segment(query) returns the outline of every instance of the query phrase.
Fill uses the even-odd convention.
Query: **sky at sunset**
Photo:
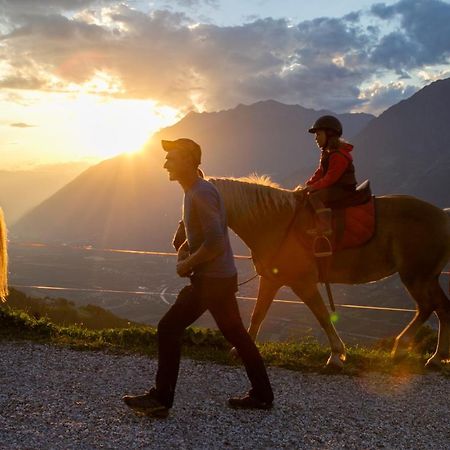
[[[3,169],[28,169],[38,165],[78,161],[95,162],[119,153],[137,151],[157,129],[174,123],[189,111],[216,111],[267,99],[318,109],[324,108],[337,112],[360,111],[378,114],[434,80],[450,77],[450,2],[441,0],[408,0],[377,2],[366,0],[305,1],[301,0],[197,0],[153,1],[131,0],[0,0],[0,147]]]

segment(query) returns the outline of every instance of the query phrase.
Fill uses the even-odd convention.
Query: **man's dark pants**
[[[191,284],[181,290],[174,304],[159,322],[158,327],[158,369],[156,377],[156,395],[159,401],[170,408],[173,402],[179,367],[181,351],[181,340],[184,330],[196,320],[207,310],[211,313],[224,337],[236,348],[243,362],[252,387],[249,394],[262,401],[271,403],[273,399],[273,394],[264,364],[258,349],[245,329],[240,316],[235,294],[237,289],[236,276],[229,278],[221,278],[191,277]]]

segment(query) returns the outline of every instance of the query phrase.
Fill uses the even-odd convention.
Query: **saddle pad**
[[[375,229],[375,207],[373,196],[370,201],[361,205],[350,207],[340,211],[333,211],[334,216],[333,225],[335,238],[333,244],[334,250],[336,251],[359,246],[367,242],[373,236]]]

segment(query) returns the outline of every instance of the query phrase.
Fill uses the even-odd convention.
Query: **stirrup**
[[[328,237],[324,235],[320,235],[315,237],[313,244],[313,252],[314,256],[320,258],[325,257],[332,256],[333,252],[331,243]],[[319,250],[320,244],[322,244],[325,243],[325,248]],[[319,241],[323,239],[323,242]]]

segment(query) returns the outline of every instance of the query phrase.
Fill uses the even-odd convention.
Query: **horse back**
[[[355,283],[364,283],[377,280],[395,273],[406,274],[412,273],[439,274],[450,259],[450,215],[436,206],[414,197],[402,195],[387,195],[375,198],[375,212],[376,222],[374,235],[370,241],[360,247],[341,251],[334,256],[330,275],[334,282]]]

